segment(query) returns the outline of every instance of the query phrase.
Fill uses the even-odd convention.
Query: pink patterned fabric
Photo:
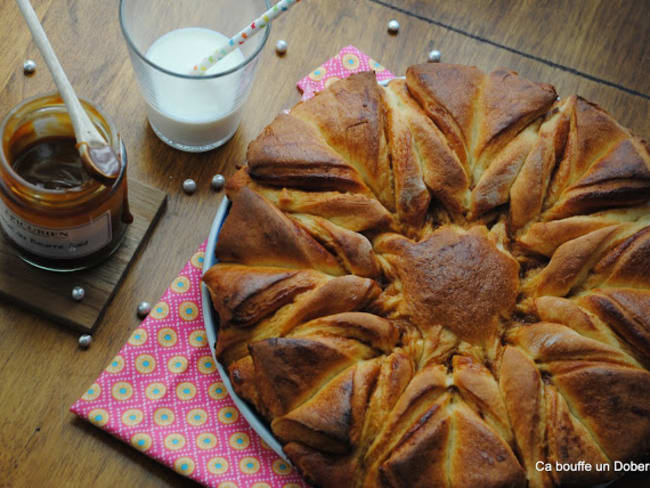
[[[355,72],[370,71],[375,71],[378,82],[394,78],[393,74],[380,64],[355,47],[350,45],[345,47],[335,56],[320,66],[316,68],[310,73],[299,81],[297,85],[301,92],[303,101],[313,97],[315,93],[325,88],[335,81],[339,79],[345,78]]]
[[[207,486],[222,488],[298,488],[307,486],[292,467],[266,446],[239,413],[226,391],[216,370],[206,338],[201,307],[200,279],[205,247],[205,242],[192,257],[161,299],[96,381],[71,408],[72,412],[103,429],[163,464]]]

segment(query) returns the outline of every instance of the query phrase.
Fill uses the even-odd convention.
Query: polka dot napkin
[[[353,46],[346,46],[335,56],[315,69],[297,83],[298,87],[302,93],[302,101],[306,100],[314,96],[315,93],[325,88],[330,84],[340,79],[345,78],[353,73],[365,71],[375,71],[378,82],[394,78],[393,74],[380,64],[355,47]]]
[[[207,343],[202,314],[200,284],[205,248],[205,242],[192,257],[148,316],[133,332],[128,341],[96,380],[72,407],[71,411],[181,474],[207,486],[217,488],[299,488],[308,486],[291,466],[275,454],[250,427],[232,402],[218,374]],[[313,71],[297,84],[303,91],[303,99],[309,98],[333,80],[343,78],[354,72],[374,69],[379,80],[390,79],[393,75],[358,49],[348,45],[336,56]]]
[[[140,326],[134,330],[127,343],[111,361],[99,377],[72,407],[71,411],[180,473],[208,486],[222,488],[298,488],[307,486],[291,466],[275,454],[250,427],[234,405],[220,379],[208,346],[202,318],[200,284],[205,246],[205,242],[193,256]]]

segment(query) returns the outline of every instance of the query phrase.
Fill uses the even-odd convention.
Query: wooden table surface
[[[129,272],[94,337],[90,350],[78,350],[76,334],[9,303],[0,301],[0,487],[150,487],[195,485],[94,427],[77,420],[67,409],[96,378],[138,324],[135,308],[140,300],[155,302],[206,235],[220,199],[208,186],[214,173],[231,174],[236,163],[242,161],[247,143],[282,109],[292,106],[300,97],[293,83],[347,44],[355,45],[399,75],[411,64],[424,62],[430,49],[440,49],[444,61],[476,65],[485,70],[506,66],[533,80],[553,83],[561,95],[578,93],[598,103],[643,137],[650,138],[650,6],[648,0],[453,1],[429,0],[307,0],[274,24],[240,128],[233,139],[221,149],[199,155],[176,152],[157,139],[147,123],[144,108],[117,21],[118,0],[33,0],[33,4],[78,94],[99,103],[112,116],[124,137],[129,156],[129,177],[165,190],[169,195],[168,210]],[[53,84],[13,1],[0,1],[0,116],[26,97],[55,90]],[[28,57],[37,61],[39,69],[33,77],[24,77],[21,66]],[[185,196],[179,186],[186,177],[199,182],[195,195]],[[272,47],[279,38],[289,43],[288,53],[279,59]],[[393,17],[402,25],[397,36],[387,35],[386,24]]]

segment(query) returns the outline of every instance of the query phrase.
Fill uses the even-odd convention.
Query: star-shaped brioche
[[[533,82],[505,69],[486,74],[475,67],[431,63],[408,68],[406,76],[381,87],[372,73],[359,73],[340,81],[273,120],[248,147],[247,162],[230,180],[226,190],[232,205],[218,238],[217,263],[204,277],[220,320],[216,355],[227,368],[235,390],[263,416],[295,466],[309,482],[321,487],[512,487],[593,486],[617,476],[611,471],[539,471],[537,462],[609,464],[636,459],[650,450],[650,160],[647,143],[616,122],[604,109],[575,95],[559,100],[552,85]]]

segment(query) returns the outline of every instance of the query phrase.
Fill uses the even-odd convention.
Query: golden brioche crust
[[[615,472],[555,470],[555,463],[610,464],[637,459],[650,451],[650,160],[647,143],[617,123],[603,108],[574,95],[560,101],[552,86],[527,80],[506,69],[485,73],[474,67],[430,63],[408,68],[405,78],[380,87],[371,72],[349,76],[276,118],[248,147],[247,162],[230,180],[226,190],[232,205],[217,242],[217,264],[203,276],[220,320],[216,353],[228,371],[236,392],[264,416],[293,464],[314,486],[338,488],[433,487],[516,487],[593,486],[618,476]]]

